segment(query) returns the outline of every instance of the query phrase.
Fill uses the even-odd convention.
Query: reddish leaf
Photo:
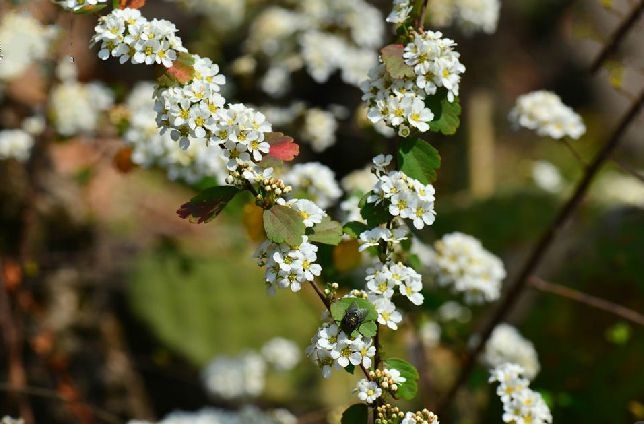
[[[113,159],[113,164],[117,170],[123,173],[127,173],[133,170],[136,166],[133,162],[131,158],[132,154],[132,147],[126,146],[120,149],[115,155]]]
[[[172,66],[168,68],[161,66],[160,68],[164,70],[157,82],[162,87],[167,87],[179,84],[183,85],[190,81],[194,78],[194,58],[188,53],[184,52],[180,52],[175,61],[173,61]]]
[[[180,206],[177,213],[180,217],[194,223],[207,223],[219,214],[223,210],[226,204],[241,190],[233,186],[219,186],[215,187],[211,187],[203,191],[186,203]]]
[[[405,63],[403,58],[404,48],[403,44],[392,44],[381,48],[381,57],[385,66],[386,70],[393,79],[401,79],[406,77],[411,78],[415,76],[414,69]]]
[[[22,282],[23,276],[22,269],[20,265],[17,261],[10,259],[6,259],[2,264],[2,276],[4,280],[4,288],[0,287],[0,289],[5,289],[5,287],[7,291],[12,291],[16,289]]]
[[[138,9],[144,6],[146,1],[147,0],[119,0],[119,8],[121,9],[130,8],[134,9]]]
[[[292,161],[299,153],[299,145],[295,143],[293,138],[289,136],[285,136],[283,133],[275,132],[267,133],[265,139],[271,146],[269,152],[269,156],[284,161]]]

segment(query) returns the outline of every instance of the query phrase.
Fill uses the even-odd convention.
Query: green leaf
[[[343,227],[343,232],[348,235],[354,238],[358,238],[359,234],[369,229],[369,227],[364,223],[357,221],[352,221],[347,223]]]
[[[389,358],[384,361],[384,366],[387,368],[397,369],[406,380],[406,381],[398,385],[398,389],[395,394],[395,398],[401,398],[407,400],[411,400],[416,396],[418,385],[419,374],[415,367],[406,361],[398,358]]]
[[[377,324],[373,321],[366,321],[368,322],[363,322],[360,326],[358,330],[359,333],[366,337],[373,337],[376,335],[377,331]]]
[[[392,217],[389,213],[385,202],[380,202],[379,204],[369,203],[365,204],[361,209],[360,212],[362,216],[367,222],[368,227],[376,227],[381,224],[386,223],[390,221]]]
[[[439,88],[436,94],[426,97],[425,104],[434,114],[434,118],[429,124],[431,131],[438,132],[447,135],[451,135],[455,133],[459,126],[461,109],[458,97],[455,97],[453,101],[449,102],[447,95],[447,90],[444,88]]]
[[[355,404],[346,409],[343,413],[341,419],[341,424],[368,424],[368,408],[366,404]]]
[[[283,205],[274,205],[269,209],[264,211],[263,217],[264,229],[269,240],[278,243],[284,242],[293,247],[299,246],[302,241],[302,237],[305,233],[306,228],[300,215],[296,210]]]
[[[397,151],[397,158],[399,170],[403,172],[410,177],[419,180],[422,184],[427,184],[436,180],[437,176],[437,171],[440,167],[441,159],[437,150],[428,143],[421,139],[407,138],[402,140]]]
[[[373,304],[366,299],[346,297],[348,298],[342,298],[331,304],[330,309],[332,317],[335,321],[341,321],[345,314],[347,309],[354,303],[359,308],[368,310],[363,322],[374,321],[377,319],[378,315]]]
[[[353,375],[355,370],[355,366],[352,364],[350,364],[343,368],[343,369],[348,373]]]
[[[394,79],[402,79],[406,77],[411,78],[415,77],[414,69],[405,63],[403,58],[404,46],[401,44],[392,44],[382,48],[380,52],[387,73]]]
[[[312,233],[308,237],[309,241],[332,245],[338,245],[342,239],[342,227],[339,222],[331,220],[329,217],[325,216],[321,222],[317,224],[312,228]]]
[[[211,187],[203,191],[193,198],[188,202],[181,205],[177,212],[180,217],[194,223],[207,223],[219,214],[230,200],[241,190],[233,186],[218,186]]]

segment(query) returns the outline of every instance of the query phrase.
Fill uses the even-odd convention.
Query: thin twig
[[[460,388],[467,380],[474,367],[476,360],[495,328],[511,310],[524,290],[529,277],[540,263],[556,236],[580,205],[591,183],[601,167],[609,158],[617,146],[622,136],[629,125],[638,114],[644,102],[644,91],[642,90],[637,101],[632,104],[604,145],[596,155],[592,162],[586,168],[584,174],[573,194],[559,212],[552,224],[545,230],[532,252],[509,288],[508,292],[483,330],[476,344],[466,357],[462,368],[457,378],[440,403],[437,415],[442,416],[448,405],[450,405]]]
[[[428,8],[429,2],[429,0],[424,0],[421,7],[415,26],[419,31],[423,31],[424,27],[425,16]]]
[[[15,321],[11,307],[10,294],[7,285],[2,274],[3,264],[0,259],[0,327],[2,331],[2,337],[6,346],[8,364],[7,365],[9,381],[17,388],[22,388],[26,386],[27,379],[22,357],[22,335],[20,331],[20,324]],[[34,424],[35,420],[33,412],[27,398],[19,393],[14,393],[19,409],[21,417],[27,424]]]
[[[531,286],[541,291],[555,294],[575,301],[586,305],[595,308],[605,311],[642,326],[644,326],[644,316],[636,311],[615,303],[572,289],[562,285],[548,282],[536,276],[532,276],[527,280]]]
[[[639,4],[635,6],[628,16],[620,25],[607,42],[590,66],[590,72],[595,73],[607,59],[617,48],[620,44],[622,40],[629,32],[632,26],[638,21],[639,17],[644,9],[644,0],[640,0]]]
[[[644,176],[636,170],[616,159],[613,158],[609,161],[614,164],[618,167],[624,172],[634,177],[640,181],[640,182],[644,183]],[[567,139],[563,139],[562,142],[568,149],[575,158],[579,163],[584,168],[588,166],[586,162],[572,145]]]
[[[124,424],[124,421],[115,415],[107,411],[79,400],[67,398],[52,390],[44,388],[27,386],[21,387],[17,387],[6,382],[0,382],[0,391],[49,399],[55,400],[68,403],[76,403],[81,404],[92,410],[95,416],[108,423],[113,424]]]

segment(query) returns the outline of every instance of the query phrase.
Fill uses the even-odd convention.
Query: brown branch
[[[617,48],[626,35],[628,34],[630,30],[637,22],[644,8],[644,0],[640,0],[639,5],[635,6],[628,16],[619,26],[602,49],[590,66],[590,72],[595,73],[607,59]]]
[[[614,164],[618,167],[624,172],[632,176],[637,179],[644,184],[644,176],[636,170],[616,159],[613,158],[609,161]],[[584,168],[588,166],[586,162],[572,145],[567,139],[562,139],[562,142],[567,148],[579,163]]]
[[[4,343],[6,345],[8,377],[11,384],[18,389],[24,388],[27,382],[27,378],[22,359],[22,335],[20,331],[20,324],[15,321],[12,313],[9,290],[2,274],[3,264],[0,259],[0,326]],[[18,405],[21,418],[28,424],[34,424],[35,420],[33,412],[27,398],[18,392],[14,392],[13,395]]]
[[[567,298],[594,308],[602,310],[618,316],[639,325],[644,326],[644,315],[633,310],[612,302],[569,288],[565,286],[548,282],[536,276],[532,276],[527,280],[531,286],[541,291],[555,294]]]
[[[424,27],[425,16],[428,8],[429,2],[429,0],[422,0],[422,3],[421,7],[415,26],[419,31],[423,31]]]
[[[535,247],[509,288],[505,296],[489,321],[482,331],[477,343],[467,355],[462,368],[457,378],[439,405],[438,415],[443,416],[446,409],[451,403],[461,387],[467,380],[474,367],[476,360],[496,326],[502,321],[516,303],[526,286],[529,277],[540,263],[555,238],[580,205],[591,183],[601,167],[609,158],[617,146],[626,129],[638,114],[644,102],[644,91],[642,91],[637,99],[623,117],[613,132],[590,164],[586,167],[584,175],[570,198],[559,212],[550,226],[544,231]]]
[[[124,424],[124,421],[109,412],[81,401],[64,397],[55,391],[44,388],[27,386],[19,387],[6,382],[0,382],[0,391],[16,394],[25,395],[44,398],[69,403],[76,403],[84,406],[93,411],[94,415],[106,423],[115,424]]]

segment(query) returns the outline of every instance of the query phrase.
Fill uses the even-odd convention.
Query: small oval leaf
[[[269,240],[278,243],[286,243],[293,247],[299,246],[302,242],[302,237],[305,233],[305,226],[299,213],[293,209],[282,205],[275,205],[269,209],[264,211],[263,217],[264,229]]]
[[[415,367],[406,361],[398,358],[390,358],[383,361],[386,368],[397,369],[406,380],[406,381],[400,384],[399,385],[395,395],[396,398],[401,398],[407,400],[413,399],[417,395],[419,374]]]
[[[219,186],[206,189],[193,198],[189,202],[182,204],[176,213],[183,219],[189,219],[190,222],[203,223],[207,223],[219,214],[230,200],[241,190],[233,186]]]
[[[309,241],[332,245],[338,245],[342,239],[342,227],[339,222],[331,220],[329,217],[325,216],[321,222],[317,224],[312,228],[312,233],[308,237]]]
[[[345,410],[342,415],[341,420],[341,424],[368,424],[368,409],[366,404],[354,404]]]
[[[427,184],[436,180],[437,176],[437,171],[440,167],[441,159],[438,151],[427,142],[421,139],[407,138],[402,140],[397,152],[398,169],[410,177],[416,179],[422,183]]]

